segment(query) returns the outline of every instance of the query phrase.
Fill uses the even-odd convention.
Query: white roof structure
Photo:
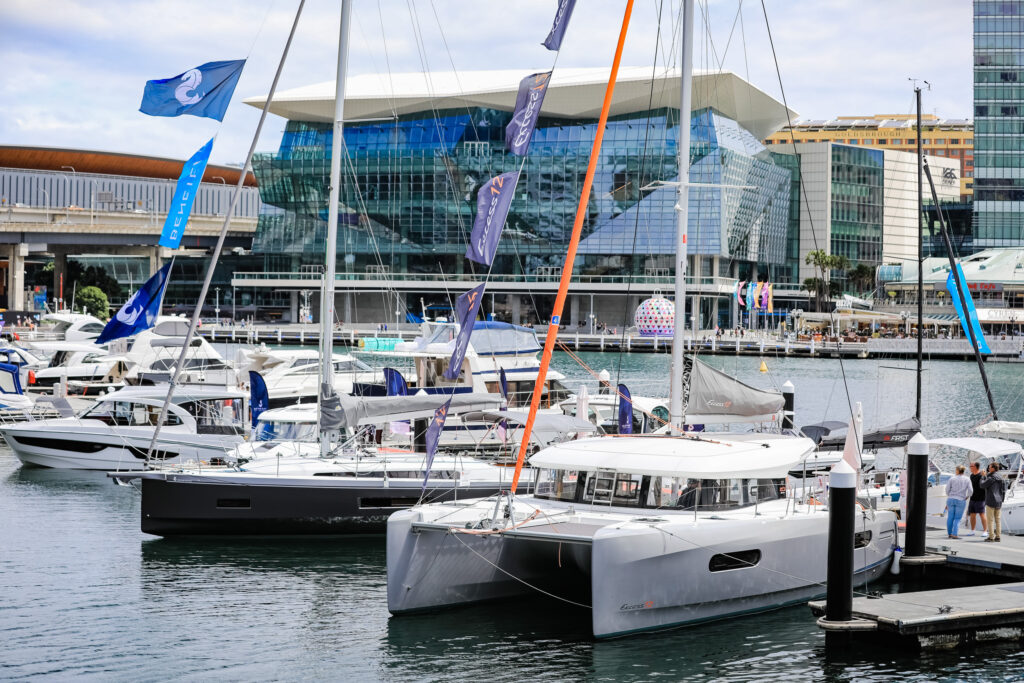
[[[385,119],[424,111],[478,107],[509,111],[513,110],[519,83],[524,77],[540,69],[511,70],[378,74],[351,75],[346,82],[345,115],[348,122]],[[712,107],[740,124],[761,140],[787,123],[787,113],[781,102],[731,72],[698,72],[693,73],[692,110]],[[560,68],[555,69],[543,106],[543,116],[570,119],[598,119],[610,68]],[[678,69],[660,70],[654,75],[653,103],[651,97],[652,67],[621,67],[610,112],[612,116],[664,107],[678,107],[680,96]],[[270,108],[270,112],[293,120],[330,122],[333,118],[335,82],[328,81],[276,93]],[[264,95],[245,99],[244,103],[261,108],[266,99]],[[790,109],[790,117],[795,118],[797,113]]]
[[[705,438],[655,436],[601,437],[565,442],[540,451],[529,460],[532,467],[539,468],[594,471],[606,470],[629,474],[706,479],[731,478],[782,478],[816,446],[809,438],[762,434],[730,434],[719,438],[711,433]]]

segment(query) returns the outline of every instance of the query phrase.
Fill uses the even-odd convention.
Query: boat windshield
[[[684,510],[717,511],[741,508],[785,497],[784,479],[731,478],[727,479],[695,479],[683,477],[670,477],[600,471],[595,472],[547,469],[539,471],[535,497],[579,503],[605,504],[610,506]]]
[[[256,432],[256,441],[315,441],[317,437],[317,423],[303,422],[258,421]]]

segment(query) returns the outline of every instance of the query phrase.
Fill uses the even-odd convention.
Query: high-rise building
[[[915,114],[905,115],[886,114],[869,116],[842,116],[829,120],[806,120],[783,128],[764,139],[767,145],[791,144],[794,140],[798,143],[833,142],[879,150],[894,150],[916,152],[917,136]],[[922,118],[922,148],[925,155],[956,159],[959,165],[957,181],[960,186],[961,200],[968,200],[973,193],[974,175],[974,127],[968,119],[941,119],[935,115],[925,114]]]
[[[974,0],[974,94],[975,142],[974,248],[1024,245],[1024,0]]]

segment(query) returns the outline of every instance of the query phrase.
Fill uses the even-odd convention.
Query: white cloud
[[[294,0],[151,0],[48,0],[3,0],[0,13],[0,142],[104,149],[185,158],[217,130],[216,122],[188,117],[162,120],[137,113],[144,80],[170,76],[203,61],[237,58],[252,52],[214,150],[214,162],[242,161],[259,113],[237,100],[267,92],[297,4]],[[960,0],[932,0],[925,9],[918,3],[859,3],[830,0],[815,3],[767,0],[769,19],[790,106],[808,118],[827,118],[843,114],[908,113],[911,101],[910,76],[931,80],[934,89],[925,96],[926,108],[948,117],[971,116],[971,5]],[[358,0],[351,35],[350,73],[386,73],[432,69],[547,68],[554,56],[540,45],[550,25],[554,0],[521,0],[511,3],[442,0]],[[279,88],[285,89],[333,79],[337,52],[339,3],[334,0],[308,0]],[[588,0],[579,3],[557,64],[564,66],[600,66],[610,62],[621,20],[621,0]],[[745,0],[742,25],[736,24],[723,67],[749,77],[755,85],[776,96],[780,94],[760,2]],[[623,62],[630,65],[650,64],[654,55],[659,5],[663,12],[662,40],[670,40],[680,0],[637,0]],[[694,51],[696,68],[716,68],[711,44],[721,56],[736,16],[738,0],[709,0],[710,42],[698,9]],[[276,149],[284,121],[271,116],[258,149]],[[662,43],[659,60],[676,61],[678,47]]]

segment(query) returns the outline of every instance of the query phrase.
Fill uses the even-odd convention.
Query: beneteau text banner
[[[198,189],[207,165],[214,141],[212,138],[186,162],[181,172],[158,245],[176,250],[180,245]]]

